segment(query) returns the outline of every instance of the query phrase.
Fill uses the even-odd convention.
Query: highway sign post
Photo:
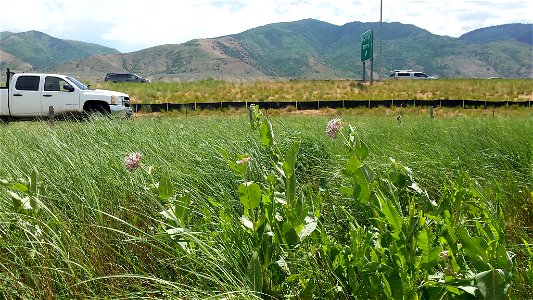
[[[367,31],[361,35],[361,61],[363,64],[363,82],[365,82],[366,68],[366,64],[365,66],[366,61],[370,61],[371,68],[370,75],[370,79],[371,85],[373,82],[373,30],[369,30]]]
[[[361,62],[364,62],[368,60],[372,59],[373,49],[373,34],[372,30],[367,31],[361,35]]]

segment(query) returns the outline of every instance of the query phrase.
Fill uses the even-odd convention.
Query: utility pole
[[[383,0],[381,0],[380,3],[380,30],[379,37],[380,35],[379,46],[379,64],[378,71],[379,81],[382,81],[382,39],[383,32],[382,29],[382,4]]]

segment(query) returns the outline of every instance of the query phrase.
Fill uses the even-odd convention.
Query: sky
[[[380,22],[380,1],[383,9],[383,22],[398,22],[415,25],[436,34],[456,37],[475,29],[491,26],[512,23],[533,23],[533,0],[528,0],[316,0],[74,0],[68,1],[44,0],[9,0],[9,5],[3,4],[0,13],[0,31],[22,32],[32,30],[37,30],[58,38],[94,43],[114,48],[122,52],[132,52],[159,45],[183,43],[196,38],[210,38],[239,33],[249,29],[268,24],[282,22],[288,22],[311,18],[338,25],[356,21],[365,22]]]

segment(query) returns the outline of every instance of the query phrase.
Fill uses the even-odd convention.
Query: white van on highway
[[[389,78],[400,79],[436,79],[436,77],[429,76],[423,72],[419,72],[411,70],[393,70],[390,75]]]

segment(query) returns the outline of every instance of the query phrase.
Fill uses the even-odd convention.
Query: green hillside
[[[162,45],[131,53],[98,55],[106,52],[97,45],[56,39],[37,32],[29,32],[21,34],[2,33],[2,49],[20,59],[50,71],[73,74],[82,77],[101,78],[108,72],[129,71],[157,81],[185,81],[209,78],[238,81],[285,79],[317,79],[362,78],[362,65],[360,61],[360,46],[361,34],[369,29],[374,30],[374,64],[375,78],[388,76],[390,69],[412,69],[443,78],[483,78],[492,77],[515,78],[533,78],[532,45],[524,38],[532,24],[511,24],[480,29],[458,38],[436,35],[415,26],[395,22],[382,24],[382,32],[379,23],[352,22],[339,26],[311,19],[297,21],[265,25],[236,34],[208,39],[199,39],[177,45]],[[84,52],[85,58],[73,60],[73,54]],[[380,40],[382,45],[381,65],[379,57],[379,46]]]
[[[0,48],[5,52],[12,55],[20,60],[33,66],[38,69],[49,67],[69,61],[100,54],[117,54],[121,52],[114,49],[94,44],[68,40],[64,40],[53,37],[41,32],[35,31],[30,31],[19,33],[1,32]]]
[[[13,70],[17,70],[19,72],[27,72],[33,70],[33,66],[25,62],[24,62],[17,58],[12,55],[0,50],[0,78],[3,82],[6,69],[7,68],[9,68]]]
[[[250,30],[234,36],[248,52],[254,53],[255,64],[270,75],[286,77],[309,77],[301,75],[312,67],[311,62],[319,62],[335,70],[336,77],[362,77],[362,69],[360,61],[360,35],[369,29],[374,30],[374,44],[375,70],[378,71],[380,29],[378,23],[367,23],[355,22],[337,26],[314,20],[303,20],[297,22],[273,24]],[[419,70],[441,77],[488,77],[492,76],[513,77],[531,77],[530,60],[531,46],[504,40],[480,44],[473,43],[454,38],[436,35],[412,25],[397,23],[383,23],[383,29],[381,74],[388,75],[388,70],[405,68]]]
[[[506,41],[510,40],[519,42],[524,43],[529,45],[533,45],[533,24],[522,24],[517,23],[513,24],[508,24],[478,29],[465,34],[458,38],[461,40],[473,43],[487,43],[501,41]]]

